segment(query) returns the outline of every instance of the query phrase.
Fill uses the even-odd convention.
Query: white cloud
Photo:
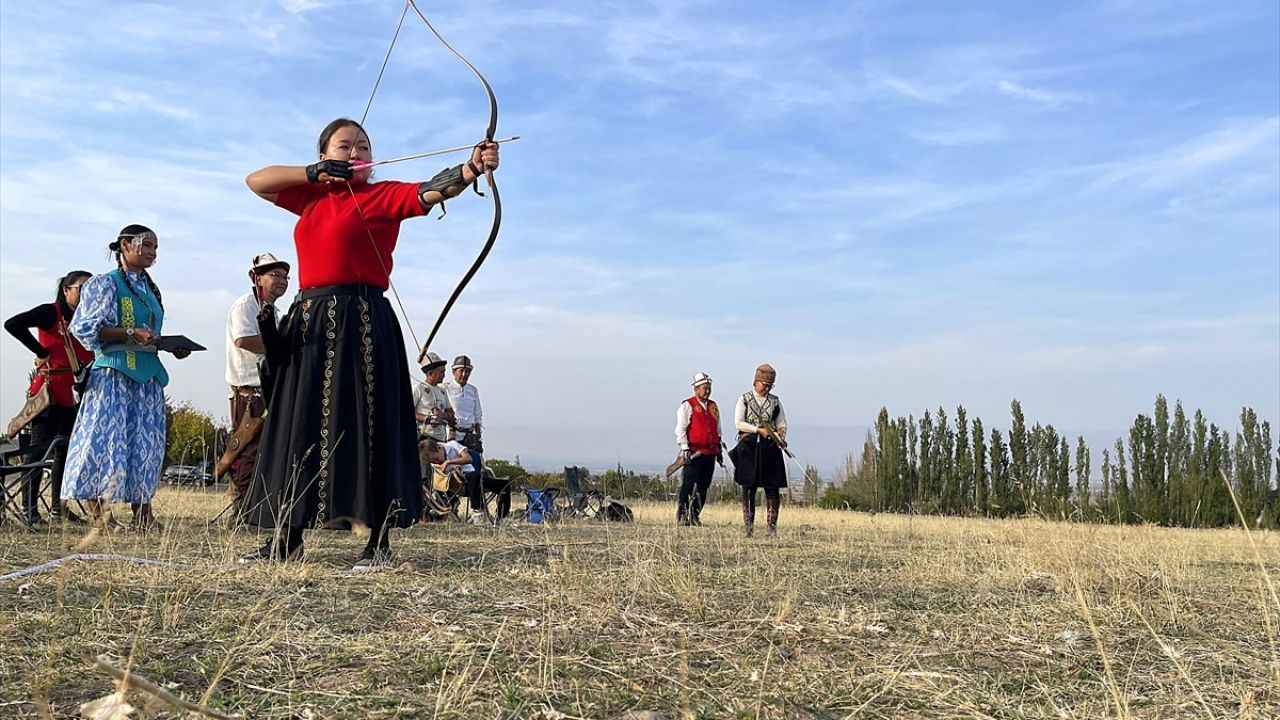
[[[1047,106],[1052,107],[1075,103],[1088,102],[1088,98],[1076,93],[1061,91],[1057,91],[1028,87],[1011,81],[1001,80],[997,85],[998,89],[1003,93],[1009,96],[1027,100]]]

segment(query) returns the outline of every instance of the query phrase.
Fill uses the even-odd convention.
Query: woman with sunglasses
[[[27,462],[36,462],[48,443],[58,436],[70,437],[76,416],[77,400],[73,391],[76,374],[93,360],[93,356],[67,328],[80,302],[82,285],[92,274],[86,271],[76,269],[59,279],[54,300],[13,316],[5,321],[4,329],[35,354],[36,370],[27,392],[28,397],[35,396],[47,383],[51,404],[28,425],[33,453],[27,457]],[[50,471],[52,492],[49,508],[53,518],[79,524],[84,523],[73,511],[62,506],[61,498],[66,452],[64,447],[57,451]],[[29,527],[45,523],[39,512],[40,471],[34,471],[23,477],[22,484],[24,516]],[[35,329],[37,334],[33,336],[30,329]]]

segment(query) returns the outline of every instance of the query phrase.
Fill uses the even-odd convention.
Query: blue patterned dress
[[[80,303],[70,325],[71,332],[88,349],[95,351],[99,358],[92,368],[69,445],[62,495],[63,499],[101,499],[133,503],[150,503],[155,493],[165,452],[166,430],[163,389],[168,377],[162,372],[145,382],[138,382],[124,372],[103,365],[102,342],[97,335],[104,326],[132,326],[134,322],[120,322],[121,304],[112,272],[95,276],[83,284]],[[154,323],[139,323],[158,333],[163,317],[159,304],[142,274],[128,273],[129,282],[144,308],[150,308]]]

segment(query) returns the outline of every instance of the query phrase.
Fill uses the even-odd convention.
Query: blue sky
[[[881,405],[897,415],[962,404],[989,427],[1007,427],[1009,400],[1019,398],[1030,419],[1107,443],[1162,393],[1230,428],[1246,404],[1274,423],[1280,418],[1280,18],[1275,2],[1128,1],[1058,3],[758,2],[420,3],[440,31],[487,75],[500,101],[499,133],[525,136],[504,149],[500,181],[506,214],[497,246],[432,347],[443,355],[471,354],[489,425],[491,453],[541,464],[660,466],[673,451],[674,409],[699,369],[716,378],[715,396],[728,407],[761,361],[776,365],[797,453],[826,472],[857,447]],[[266,249],[292,259],[291,216],[249,194],[242,177],[262,165],[309,163],[318,131],[332,117],[361,115],[402,7],[399,2],[286,2],[152,3],[12,2],[0,7],[0,313],[7,316],[48,299],[54,278],[70,268],[109,269],[105,243],[131,221],[154,226],[163,242],[155,277],[166,294],[170,329],[204,341],[212,351],[171,366],[170,394],[223,417],[222,322],[253,255]],[[379,158],[476,141],[485,126],[488,105],[476,80],[410,16],[366,123]],[[414,332],[424,339],[449,291],[481,246],[491,217],[487,200],[467,196],[450,204],[448,218],[405,223],[393,277]],[[0,411],[16,412],[30,359],[21,345],[0,341]],[[381,167],[382,178],[423,179],[455,159]]]

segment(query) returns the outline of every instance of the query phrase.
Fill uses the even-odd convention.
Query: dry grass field
[[[1234,530],[1197,531],[846,513],[784,506],[779,537],[742,538],[736,505],[709,506],[704,528],[675,528],[672,506],[638,504],[634,526],[580,522],[492,529],[438,523],[393,535],[401,567],[365,576],[346,572],[363,544],[345,533],[311,533],[306,564],[237,568],[233,559],[259,541],[253,533],[207,529],[203,520],[221,508],[220,495],[164,488],[156,500],[163,533],[99,538],[87,547],[73,528],[29,536],[10,524],[0,531],[0,574],[78,551],[137,556],[184,564],[182,568],[118,562],[77,562],[0,585],[0,717],[77,717],[79,704],[111,693],[114,681],[85,660],[101,655],[190,701],[247,718],[1280,718],[1280,609],[1270,582],[1280,581],[1280,537]],[[183,717],[130,691],[136,717]]]

